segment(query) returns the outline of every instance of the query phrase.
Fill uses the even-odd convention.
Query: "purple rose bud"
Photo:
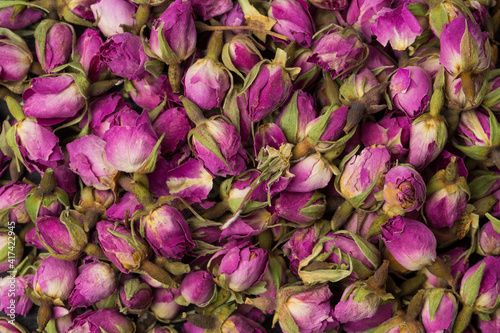
[[[351,28],[347,28],[343,29],[336,27],[321,37],[315,44],[314,50],[308,61],[316,64],[325,71],[329,71],[332,79],[339,77],[343,79],[361,67],[368,58],[368,48],[364,45],[356,32]]]
[[[288,313],[282,315],[287,315],[291,317],[286,319],[292,320],[299,329],[301,333],[323,332],[326,328],[328,324],[336,322],[333,316],[333,310],[330,303],[332,294],[327,284],[318,284],[313,286],[305,286],[297,287],[297,291],[293,290],[294,287],[284,288],[280,290],[282,301],[285,307],[282,311],[287,311]],[[288,332],[286,322],[282,322],[282,318],[280,315],[280,325],[283,330]]]
[[[283,107],[282,111],[278,117],[276,122],[280,127],[285,135],[288,142],[296,144],[304,140],[307,134],[307,126],[317,117],[316,104],[314,98],[310,95],[301,90],[297,90],[287,104]]]
[[[238,244],[226,245],[226,248],[220,251],[213,256],[209,263],[209,267],[218,266],[216,279],[223,288],[236,292],[241,292],[254,286],[261,280],[267,268],[269,256],[265,249],[258,248],[248,243]]]
[[[259,234],[263,232],[267,229],[269,225],[273,224],[275,219],[272,214],[265,209],[258,209],[260,210],[253,211],[252,214],[247,216],[236,219],[231,225],[223,230],[220,235],[221,240],[226,238],[230,240],[241,239],[248,239],[248,237]]]
[[[73,28],[70,24],[60,23],[50,20],[45,20],[40,23],[35,31],[35,48],[38,59],[43,69],[46,73],[50,73],[55,68],[67,63],[72,52],[75,42],[75,33]]]
[[[344,229],[365,238],[368,236],[370,228],[373,222],[379,215],[378,213],[374,212],[368,212],[357,210],[345,224]],[[372,243],[377,241],[378,237],[375,237],[370,240]]]
[[[26,317],[33,305],[33,303],[26,293],[25,289],[28,285],[31,289],[34,275],[30,274],[23,276],[16,276],[15,278],[7,277],[0,279],[0,310],[7,314],[12,313]],[[11,286],[14,282],[15,287]]]
[[[100,48],[104,42],[103,41],[98,30],[87,28],[84,32],[76,41],[74,53],[79,56],[78,60],[82,65],[88,79],[93,82],[98,81],[108,72],[108,67],[100,58]]]
[[[375,20],[379,13],[386,8],[391,8],[392,2],[388,0],[378,0],[374,1],[370,0],[358,0],[360,1],[355,1],[350,4],[346,14],[346,21],[347,25],[353,26],[356,30],[361,31],[366,40],[371,41],[372,33],[372,27],[375,23]]]
[[[407,166],[396,166],[387,172],[385,179],[384,190],[384,200],[390,205],[405,212],[409,212],[417,210],[423,205],[426,197],[426,185],[420,174],[412,168]]]
[[[484,95],[481,91],[484,78],[476,77],[471,78],[470,90],[474,92],[473,96],[466,96],[463,87],[463,81],[461,77],[454,78],[453,76],[445,72],[445,83],[446,105],[449,108],[453,110],[469,110],[477,107],[481,104]]]
[[[465,111],[460,114],[460,121],[457,129],[457,133],[464,138],[464,144],[470,147],[473,146],[490,147],[493,145],[491,141],[491,128],[490,121],[491,114],[482,109],[476,109],[474,110]]]
[[[90,262],[79,267],[79,274],[75,281],[75,287],[71,293],[68,300],[70,306],[74,308],[81,307],[87,307],[106,298],[111,295],[116,291],[116,287],[115,273],[109,264],[100,262]]]
[[[26,234],[25,239],[26,244],[40,250],[46,250],[46,248],[45,247],[36,233],[36,227],[32,229]]]
[[[118,170],[131,173],[135,172],[142,173],[150,173],[155,166],[151,164],[154,159],[155,161],[159,146],[157,140],[156,134],[153,129],[150,122],[148,112],[144,112],[136,121],[135,125],[131,126],[116,126],[111,128],[105,132],[102,138],[106,143],[105,149],[106,157],[110,164]]]
[[[32,190],[33,186],[18,181],[14,181],[1,187],[0,190],[0,210],[4,210],[8,207],[11,207],[8,215],[8,221],[11,221],[19,223],[26,223],[30,221],[29,215],[27,214],[25,204],[25,198],[28,193]]]
[[[280,145],[286,144],[287,140],[284,134],[278,125],[272,123],[268,123],[259,126],[254,138],[254,149],[255,157],[257,158],[262,148],[271,147],[277,150],[282,146]]]
[[[187,274],[184,278],[181,285],[181,294],[187,302],[194,304],[202,307],[207,305],[213,297],[216,291],[215,284],[213,277],[211,273],[207,271],[199,270],[201,271],[194,271]]]
[[[366,63],[366,67],[371,70],[376,70],[382,67],[386,67],[376,76],[379,82],[384,82],[389,76],[391,74],[397,69],[397,67],[393,59],[383,51],[375,47],[370,45],[368,46],[369,50],[369,57]],[[382,0],[383,3],[387,0]],[[364,3],[370,2],[369,0]],[[371,36],[371,30],[370,33]]]
[[[343,195],[348,199],[354,199],[362,195],[366,198],[365,206],[370,206],[374,199],[373,194],[380,191],[383,187],[381,183],[385,174],[389,170],[390,158],[390,154],[386,147],[382,146],[374,146],[363,149],[359,155],[355,155],[346,163],[339,182],[340,190]],[[375,181],[375,186],[370,193],[365,193]]]
[[[383,305],[379,306],[378,311],[371,317],[366,318],[355,322],[350,322],[343,325],[344,330],[349,333],[359,333],[364,332],[372,328],[376,328],[381,324],[392,317],[391,302]]]
[[[221,332],[247,333],[264,333],[268,332],[259,324],[253,320],[245,316],[238,314],[233,314],[228,317],[222,325]]]
[[[255,65],[263,59],[261,54],[254,42],[250,37],[244,35],[238,34],[225,44],[223,48],[222,59],[227,68],[233,70],[235,69],[246,76]]]
[[[405,156],[408,151],[408,145],[410,133],[410,127],[411,123],[407,116],[398,116],[393,113],[389,113],[376,123],[370,122],[363,123],[361,126],[361,139],[364,145],[368,147],[377,144],[386,146],[391,154],[391,159],[394,160],[400,159]]]
[[[479,248],[485,255],[498,256],[500,255],[500,234],[495,230],[491,221],[484,225],[481,229],[479,237]]]
[[[233,8],[223,15],[221,16],[220,21],[223,25],[228,26],[240,26],[245,25],[246,20],[240,4],[237,2],[235,2]],[[244,30],[235,30],[237,29],[233,30],[235,34],[248,34],[248,31]]]
[[[283,104],[288,98],[292,89],[292,76],[281,63],[265,60],[255,66],[253,70],[256,71],[255,76],[247,76],[244,93],[246,98],[246,112],[248,112],[249,117],[252,122],[259,122]]]
[[[150,305],[152,301],[153,296],[153,292],[150,286],[145,282],[138,278],[123,278],[128,276],[122,276],[122,280],[126,280],[122,284],[119,290],[119,294],[120,302],[122,309],[121,311],[128,314],[140,314],[146,310]]]
[[[386,224],[382,226],[382,238],[386,247],[400,265],[409,270],[415,271],[433,263],[437,257],[436,250],[437,244],[436,239],[432,232],[421,222],[398,215],[392,218],[389,218]]]
[[[385,8],[379,12],[379,14],[375,20],[375,24],[371,28],[371,30],[379,42],[385,47],[389,41],[394,50],[402,51],[409,47],[415,41],[416,37],[420,36],[423,30],[418,21],[405,4],[399,6],[394,9]]]
[[[411,126],[410,133],[409,151],[407,161],[409,163],[418,170],[421,170],[438,156],[443,149],[448,137],[447,127],[443,117],[442,116],[434,117],[427,113],[426,113],[414,120]]]
[[[103,34],[104,36],[109,37],[115,34],[123,33],[124,30],[123,26],[135,26],[135,20],[133,16],[136,12],[136,7],[130,2],[126,0],[100,0],[90,6],[91,9],[97,22],[97,26]]]
[[[313,142],[320,141],[315,144],[317,148],[329,148],[329,142],[338,140],[345,133],[344,128],[346,125],[349,108],[346,105],[335,110],[329,111],[321,116],[316,118],[308,123],[305,129],[307,139]],[[325,117],[327,117],[326,126],[316,126]]]
[[[179,103],[178,96],[174,94],[167,76],[163,75],[157,78],[154,76],[148,74],[144,79],[140,80],[125,81],[125,88],[135,103],[141,107],[148,110],[152,110],[159,106],[164,100],[166,94],[167,101],[166,108],[173,106],[171,102]]]
[[[75,74],[59,74],[51,76],[42,76],[31,79],[31,87],[25,90],[23,94],[24,103],[23,110],[26,116],[31,117],[35,117],[40,125],[49,125],[58,124],[68,119],[77,116],[86,103],[86,93],[88,82],[82,76]]]
[[[96,20],[90,6],[99,0],[69,0],[65,5],[61,5],[57,8],[58,14],[64,18],[68,22],[75,24],[83,24],[84,20],[92,22],[95,22]]]
[[[488,33],[483,31],[479,25],[464,17],[459,17],[444,25],[440,39],[441,46],[440,61],[448,73],[455,78],[463,72],[472,72],[479,73],[488,69],[491,61],[491,48],[488,39]],[[465,52],[462,55],[463,50],[472,50]]]
[[[425,300],[421,313],[422,323],[426,330],[426,332],[441,332],[450,331],[454,325],[458,310],[458,303],[453,293],[440,288],[435,288],[430,290],[429,294]]]
[[[300,89],[306,91],[310,89],[317,81],[320,75],[321,70],[316,64],[308,62],[307,59],[311,56],[312,52],[310,49],[302,49],[296,51],[295,57],[292,63],[292,67],[300,68],[300,72],[294,82],[293,89],[294,90]]]
[[[90,310],[76,317],[69,329],[68,333],[78,333],[82,332],[89,333],[99,333],[103,332],[112,333],[131,333],[135,332],[135,325],[130,322],[126,317],[119,313],[117,309],[99,309],[101,310],[94,311]]]
[[[87,135],[66,145],[70,159],[70,166],[71,170],[80,176],[84,184],[95,187],[96,189],[105,190],[114,188],[114,179],[118,171],[107,161],[105,149],[106,142],[97,136],[95,135]]]
[[[465,177],[459,176],[457,164],[453,159],[445,169],[439,170],[431,179],[428,185],[427,196],[426,202],[424,207],[424,211],[429,225],[435,228],[452,227],[454,224],[466,210],[468,201],[470,197],[470,191]]]
[[[409,119],[413,119],[421,115],[427,108],[430,102],[432,84],[430,75],[418,67],[413,66],[409,66],[405,68],[399,68],[395,75],[391,78],[391,82],[389,86],[389,94],[396,107],[405,113]]]
[[[36,220],[37,233],[41,241],[52,256],[64,260],[76,260],[81,254],[86,245],[87,245],[88,237],[84,231],[81,222],[77,219],[68,214],[64,214],[60,217],[44,216],[38,217]]]
[[[305,48],[309,48],[312,44],[312,37],[315,32],[315,27],[306,2],[302,0],[276,0],[272,2],[267,15],[277,21],[273,28],[273,30],[296,41],[297,44]]]
[[[51,130],[38,124],[36,121],[31,118],[27,118],[17,124],[16,125],[16,142],[18,143],[21,154],[28,169],[33,169],[42,173],[48,168],[54,168],[63,160],[63,156],[60,146],[58,145],[59,139]]]
[[[186,142],[186,138],[191,128],[186,112],[182,107],[174,107],[166,110],[160,113],[154,121],[152,125],[158,137],[161,137],[162,134],[166,134],[161,143],[161,151],[164,153],[173,153]]]
[[[0,75],[0,82],[16,82],[25,79],[29,71],[33,58],[31,53],[25,41],[20,37],[14,33],[4,28],[0,28],[0,64],[1,68]],[[0,17],[1,15],[1,11],[4,9],[0,9]]]
[[[375,293],[363,286],[359,286],[358,284],[352,284],[344,290],[341,300],[335,307],[335,318],[342,323],[353,322],[372,317],[377,313],[380,304],[381,298]],[[363,296],[355,298],[358,293]]]
[[[497,309],[494,313],[490,315],[490,320],[483,320],[479,319],[478,322],[477,326],[481,333],[482,332],[496,332],[500,330],[500,309]]]
[[[109,219],[115,221],[120,221],[125,220],[126,211],[129,211],[129,217],[133,215],[136,211],[143,208],[143,207],[137,200],[134,193],[126,192],[119,200],[119,201],[111,206],[106,210],[106,214]]]
[[[465,305],[473,307],[478,311],[484,313],[491,313],[498,305],[498,299],[500,292],[500,259],[492,256],[487,256],[466,271],[461,282],[460,290],[460,294]]]
[[[16,266],[21,260],[23,256],[24,248],[18,236],[12,231],[10,229],[0,228],[0,273],[2,273],[13,269],[12,266]],[[11,222],[9,225],[13,225]]]
[[[190,57],[195,50],[197,41],[192,6],[190,1],[177,0],[172,3],[154,23],[151,31],[150,42],[151,51],[169,64],[177,64]],[[162,44],[163,37],[168,47],[172,50],[174,56],[168,55],[168,59],[163,59]],[[160,39],[160,34],[164,35]]]
[[[77,269],[76,262],[72,261],[60,260],[50,256],[44,260],[38,269],[33,280],[33,289],[35,293],[41,296],[43,295],[59,301],[63,301],[67,300],[74,287],[78,272]]]
[[[181,213],[176,209],[167,205],[163,205],[150,212],[149,214],[141,218],[141,228],[144,228],[145,238],[151,245],[157,255],[169,258],[181,259],[184,255],[194,247],[188,225]]]
[[[175,299],[180,296],[180,289],[170,288],[160,288],[154,290],[153,301],[150,307],[150,311],[155,315],[157,319],[163,321],[167,321],[171,320],[176,317],[182,308],[182,306],[175,302]]]
[[[241,139],[235,127],[221,119],[214,118],[206,121],[191,131],[191,143],[193,152],[196,157],[203,162],[205,168],[214,175],[219,176],[234,175],[238,175],[246,169],[246,154],[241,144]]]
[[[469,262],[466,257],[466,252],[468,250],[462,247],[457,247],[447,252],[440,254],[439,257],[445,261],[450,263],[450,274],[455,278],[455,282],[458,286],[464,274],[469,268]],[[427,276],[427,280],[423,285],[425,289],[432,288],[444,288],[448,287],[448,283],[445,279],[439,278],[431,273],[425,268],[420,271]]]
[[[316,154],[310,155],[290,168],[290,174],[291,172],[294,176],[286,188],[287,191],[294,192],[308,192],[323,188],[328,185],[333,175],[333,172],[329,162],[320,156],[322,155],[318,153]]]
[[[144,66],[146,62],[150,60],[144,51],[143,45],[140,37],[129,33],[121,33],[109,37],[100,48],[100,59],[109,66],[112,73],[118,76],[124,77],[130,80],[139,80],[144,78],[148,75]]]
[[[296,192],[298,193],[284,191],[280,193],[279,197],[276,201],[274,205],[275,214],[280,217],[295,223],[302,224],[308,224],[311,222],[321,218],[325,212],[326,206],[326,202],[325,195],[316,191],[306,193]]]
[[[185,96],[196,104],[202,109],[209,110],[213,108],[218,108],[221,106],[227,91],[230,86],[228,70],[219,62],[209,58],[204,58],[199,60],[187,69],[184,79]]]
[[[192,7],[194,12],[202,17],[204,21],[207,21],[214,17],[227,13],[229,11],[233,8],[233,2],[230,0],[192,0]]]
[[[294,233],[288,242],[284,244],[282,248],[285,255],[289,258],[290,262],[290,270],[295,274],[297,274],[300,261],[312,254],[313,247],[316,243],[316,230],[312,227],[308,227],[310,228],[299,229]]]
[[[132,236],[131,231],[123,226],[107,221],[101,221],[97,223],[96,227],[98,235],[99,243],[107,258],[123,273],[128,273],[132,270],[136,270],[141,266],[143,261],[149,257],[150,251],[146,241],[136,235]]]
[[[41,19],[44,13],[30,7],[27,7],[20,12],[16,14],[14,18],[11,16],[13,15],[15,6],[10,6],[8,7],[0,8],[0,27],[5,28],[12,30],[17,30],[22,29]]]

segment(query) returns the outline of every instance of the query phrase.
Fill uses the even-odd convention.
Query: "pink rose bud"
[[[228,317],[222,325],[221,330],[223,332],[245,333],[250,332],[260,332],[264,333],[267,332],[264,327],[259,324],[253,320],[247,317],[240,314],[233,314]]]
[[[147,309],[148,309],[152,301],[153,296],[153,292],[150,286],[145,282],[138,278],[131,278],[128,276],[122,275],[122,284],[119,290],[119,297],[121,309],[121,313],[132,314],[139,314],[143,313]]]
[[[70,24],[57,22],[52,20],[43,20],[37,27],[35,31],[35,46],[37,57],[43,69],[46,73],[50,73],[55,68],[67,63],[73,51],[76,36],[73,28]]]
[[[209,268],[214,268],[218,273],[215,280],[224,288],[236,292],[242,292],[256,285],[262,278],[268,266],[269,256],[265,249],[255,247],[249,243],[236,244],[236,243],[226,244],[226,247],[215,254],[211,259],[208,265]]]
[[[367,289],[364,285],[352,284],[346,288],[343,293],[340,302],[335,307],[335,317],[340,323],[355,322],[360,321],[360,320],[372,317],[377,313],[381,300],[380,296],[371,290]]]
[[[410,131],[409,151],[407,161],[410,164],[417,170],[421,170],[438,156],[443,149],[448,137],[448,133],[444,117],[440,116],[435,117],[430,115],[429,113],[425,113],[413,121]]]
[[[98,30],[87,28],[84,32],[76,41],[74,53],[79,56],[78,60],[83,67],[88,79],[92,82],[100,81],[108,72],[108,67],[100,58],[100,48],[104,42],[103,41]]]
[[[76,262],[72,261],[60,260],[50,256],[44,260],[38,269],[33,280],[33,291],[40,296],[47,296],[57,301],[63,301],[67,300],[74,287],[78,272],[77,269]]]
[[[141,218],[141,228],[144,228],[144,237],[150,244],[157,255],[169,258],[181,259],[185,254],[191,250],[194,246],[187,222],[178,210],[168,205],[164,205],[155,209],[145,216]]]
[[[152,52],[169,64],[178,64],[191,56],[195,50],[197,41],[193,13],[192,5],[191,1],[176,0],[171,4],[153,24],[150,39],[150,45]],[[165,59],[163,50],[165,46],[169,47],[173,54],[168,54]],[[162,39],[168,45],[163,45]],[[161,33],[163,35],[160,39]]]
[[[291,66],[301,68],[299,73],[294,81],[293,90],[300,89],[306,91],[310,89],[317,81],[321,74],[321,70],[316,64],[308,62],[307,59],[311,56],[312,52],[310,49],[302,49],[296,51],[295,57],[293,61]]]
[[[33,61],[33,57],[25,41],[17,35],[9,30],[4,28],[0,28],[0,65],[2,69],[0,73],[0,82],[11,83],[18,81],[24,80],[29,71],[31,64]],[[0,21],[1,19],[1,11],[8,8],[0,9]]]
[[[80,176],[84,184],[95,187],[96,189],[105,190],[113,188],[115,187],[114,179],[119,171],[110,164],[106,158],[106,154],[105,150],[106,142],[97,136],[93,135],[87,135],[66,145],[70,159],[70,166],[71,170]]]
[[[313,97],[302,90],[296,91],[287,104],[283,107],[281,112],[276,121],[282,130],[288,142],[296,144],[305,139],[307,132],[307,127],[309,123],[315,119],[317,115],[316,104]]]
[[[111,128],[104,133],[102,138],[106,143],[105,149],[106,154],[106,158],[113,167],[120,171],[134,173],[148,173],[153,171],[155,166],[154,163],[159,152],[160,143],[151,125],[149,117],[147,112],[143,112],[143,114],[137,119],[135,124],[131,126],[116,126]]]
[[[308,224],[311,222],[321,218],[325,212],[326,206],[326,202],[325,195],[316,191],[306,193],[298,192],[297,193],[284,191],[280,193],[279,197],[276,201],[274,206],[275,214],[280,217],[295,223],[302,224]]]
[[[403,51],[409,47],[415,41],[416,37],[420,36],[423,30],[418,21],[405,4],[399,6],[394,9],[385,8],[380,11],[371,30],[378,40],[384,47],[390,42],[391,46],[394,50]]]
[[[384,190],[384,198],[386,202],[393,207],[404,212],[409,212],[417,210],[423,205],[426,197],[426,185],[420,174],[412,168],[407,166],[396,166],[387,172],[385,179]]]
[[[134,102],[141,107],[148,110],[152,110],[159,106],[164,100],[166,95],[167,100],[166,107],[170,107],[174,105],[171,102],[179,103],[178,96],[172,92],[172,88],[168,79],[167,75],[160,75],[158,78],[148,73],[147,76],[140,80],[136,80],[126,81],[124,87]]]
[[[375,24],[375,20],[379,13],[383,12],[384,8],[390,8],[392,4],[390,0],[378,0],[374,1],[368,0],[361,0],[359,1],[351,2],[347,11],[346,16],[346,23],[362,33],[366,40],[371,41],[372,36],[372,32],[371,27]]]
[[[308,228],[298,229],[287,242],[284,244],[282,248],[285,255],[289,258],[290,262],[290,270],[295,274],[297,274],[300,261],[312,254],[313,248],[316,243],[316,232],[313,226]]]
[[[483,226],[480,231],[479,238],[479,248],[484,255],[499,256],[500,254],[500,235],[495,229],[491,221]]]
[[[428,74],[420,68],[415,66],[409,66],[405,68],[399,68],[395,75],[391,78],[391,82],[389,86],[389,93],[396,107],[402,111],[411,119],[415,118],[422,114],[427,108],[430,102],[432,84],[430,75]]]
[[[276,20],[276,24],[273,26],[273,30],[281,34],[290,38],[290,40],[295,40],[297,44],[305,48],[309,48],[312,44],[312,37],[315,32],[315,28],[307,3],[303,0],[276,0],[272,2],[268,12],[268,16]]]
[[[135,20],[133,16],[136,12],[136,7],[130,2],[126,0],[100,0],[90,6],[91,9],[97,22],[97,27],[100,29],[104,36],[109,37],[115,34],[123,33],[124,30],[123,26],[135,26]]]
[[[161,143],[161,151],[164,153],[173,153],[181,146],[186,143],[186,138],[191,128],[185,109],[180,107],[175,107],[163,111],[157,116],[152,125],[158,137],[161,137],[162,134],[165,134],[164,138]]]
[[[386,147],[382,146],[374,146],[363,149],[359,155],[354,155],[345,165],[339,183],[340,192],[349,200],[356,200],[355,205],[361,205],[366,198],[365,206],[369,206],[374,202],[373,194],[382,190],[382,182],[386,172],[389,170],[390,158],[390,154]],[[369,188],[374,184],[372,189]]]
[[[32,300],[28,296],[26,292],[26,287],[33,288],[32,284],[34,275],[32,274],[21,276],[15,276],[15,289],[10,288],[13,281],[8,277],[0,278],[0,310],[7,314],[12,312],[21,316],[26,317],[33,305]],[[15,303],[15,307],[12,307],[11,303]]]
[[[495,312],[490,315],[490,320],[483,320],[479,319],[478,322],[477,326],[481,333],[482,332],[496,332],[500,330],[500,309],[497,309]]]
[[[371,146],[377,144],[386,146],[391,154],[391,159],[394,160],[402,159],[407,154],[410,132],[411,121],[405,116],[399,116],[394,113],[387,113],[382,119],[375,123],[373,122],[366,122],[361,125],[361,140],[365,146]]]
[[[0,318],[0,330],[5,330],[5,332],[12,333],[25,333],[29,331],[26,329],[18,323],[14,321],[12,325],[11,323],[12,321],[7,318],[4,317]]]
[[[498,121],[493,113],[485,111],[484,109],[476,109],[462,112],[460,116],[460,121],[458,125],[457,132],[462,140],[455,142],[455,146],[468,156],[478,160],[484,160],[490,157],[490,152],[496,151],[495,147],[500,143],[500,137],[496,133],[495,129],[499,127]]]
[[[202,307],[208,305],[212,299],[216,290],[215,283],[213,277],[211,273],[207,271],[199,270],[201,271],[193,271],[187,274],[184,278],[181,285],[181,294],[184,299],[188,302]]]
[[[432,232],[421,222],[398,215],[392,218],[389,218],[386,224],[382,226],[382,240],[389,251],[399,264],[408,270],[415,271],[433,263],[436,258],[436,248],[437,246],[436,239]]]
[[[277,150],[282,146],[280,145],[286,144],[287,140],[284,134],[278,125],[272,123],[268,123],[259,126],[254,138],[254,151],[256,159],[259,155],[260,151],[264,148],[271,147]]]
[[[365,239],[368,236],[370,228],[373,222],[380,215],[375,212],[368,212],[357,210],[346,223],[344,229],[353,233],[357,234]],[[373,237],[370,241],[373,243],[377,241],[378,237]]]
[[[192,0],[192,6],[194,12],[202,17],[205,22],[216,16],[224,14],[231,10],[233,7],[233,2],[230,0]]]
[[[101,61],[108,65],[113,74],[132,80],[139,80],[145,78],[148,74],[144,66],[150,59],[146,54],[140,37],[129,33],[119,33],[108,38],[99,49]]]
[[[25,198],[28,193],[32,190],[33,186],[17,181],[8,183],[0,188],[0,210],[4,210],[10,207],[9,212],[7,215],[8,219],[9,220],[5,222],[11,221],[19,223],[26,223],[30,221],[30,219],[25,206]]]
[[[78,74],[56,74],[58,75],[42,76],[31,79],[31,87],[25,90],[23,94],[24,103],[23,110],[26,116],[36,118],[40,125],[52,125],[61,123],[78,115],[86,103],[88,82],[85,78]]]
[[[44,13],[42,12],[30,7],[27,7],[24,9],[13,18],[12,17],[14,10],[15,6],[10,6],[8,7],[0,8],[0,27],[5,28],[12,30],[17,30],[22,29],[41,19]]]
[[[439,288],[433,288],[429,293],[425,300],[421,314],[422,322],[427,332],[441,332],[450,331],[453,327],[458,311],[458,301],[452,292]]]
[[[119,313],[117,309],[101,309],[96,311],[90,310],[76,317],[69,329],[68,333],[81,333],[79,332],[98,333],[104,332],[111,333],[131,333],[135,332],[135,325],[130,322],[125,316]]]
[[[230,86],[229,73],[227,69],[219,62],[207,57],[199,60],[189,67],[186,72],[184,79],[185,96],[196,104],[202,109],[208,110],[221,107],[225,96]]]
[[[96,20],[90,6],[99,0],[68,0],[68,2],[62,5],[59,5],[57,9],[59,15],[61,16],[68,22],[75,24],[85,25],[91,22],[95,22]]]
[[[492,256],[486,256],[485,258],[477,263],[466,271],[461,282],[460,289],[460,295],[465,305],[472,307],[477,311],[481,313],[490,313],[495,310],[498,305],[498,299],[500,292],[500,259]]]
[[[255,65],[263,59],[261,54],[254,41],[250,37],[240,34],[238,34],[223,46],[222,57],[223,62],[227,68],[233,71],[236,69],[236,73],[246,76]]]
[[[162,321],[167,321],[171,320],[175,318],[182,308],[175,300],[180,296],[180,289],[170,288],[160,288],[154,290],[154,294],[152,303],[150,307],[150,311],[156,316],[156,318]]]
[[[81,307],[87,307],[100,301],[113,294],[116,290],[116,280],[114,271],[109,264],[100,262],[90,262],[79,267],[79,274],[75,281],[75,287],[71,293],[68,300],[70,306],[74,308]]]
[[[136,211],[143,208],[137,200],[134,193],[127,192],[120,198],[119,202],[112,205],[106,210],[106,214],[109,219],[115,221],[120,221],[124,220],[128,210],[128,217],[132,216]]]
[[[333,175],[333,171],[328,161],[320,156],[322,155],[318,153],[316,154],[310,155],[290,168],[290,171],[294,176],[286,188],[287,191],[294,192],[309,192],[323,188],[328,185]]]
[[[315,44],[314,50],[308,61],[316,64],[325,71],[330,72],[332,79],[339,77],[343,79],[361,67],[368,58],[368,48],[362,42],[356,31],[351,28],[343,28],[336,27],[331,30],[321,37]]]

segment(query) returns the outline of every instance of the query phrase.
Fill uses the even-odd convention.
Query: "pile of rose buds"
[[[500,69],[495,68],[498,52],[494,34],[500,26],[500,1],[486,0],[36,0],[0,1],[0,105],[3,113],[0,140],[0,332],[97,333],[198,333],[445,332],[449,333],[500,332]]]

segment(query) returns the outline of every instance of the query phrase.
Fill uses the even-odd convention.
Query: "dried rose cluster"
[[[212,333],[431,332],[500,332],[500,70],[495,69],[498,51],[493,35],[500,22],[500,6],[494,0],[173,0],[9,0],[0,2],[0,95],[6,116],[0,131],[0,281],[0,332],[26,332],[21,317],[36,314],[38,330],[51,333]]]

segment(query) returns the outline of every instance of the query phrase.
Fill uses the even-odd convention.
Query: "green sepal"
[[[239,93],[238,92],[238,96],[240,96],[246,92],[246,91],[255,80],[256,79],[262,65],[271,63],[271,61],[267,59],[264,59],[252,67],[252,68],[245,78],[243,87]]]
[[[20,172],[20,162],[24,165],[29,172],[33,171],[29,168],[27,166],[20,151],[19,147],[17,143],[16,133],[17,127],[20,124],[18,123],[11,127],[10,127],[6,135],[7,142],[9,146],[12,150],[15,156],[16,163],[18,172]]]
[[[164,68],[164,63],[158,60],[150,60],[152,61],[147,61],[144,65],[145,70],[157,78],[160,77],[163,72]]]
[[[479,146],[473,145],[469,146],[459,145],[454,139],[452,142],[454,146],[466,155],[471,158],[480,161],[486,160],[490,151],[490,147],[488,146]],[[461,135],[458,135],[461,137],[465,140],[469,141],[472,144],[471,140]]]
[[[160,147],[162,141],[165,135],[165,133],[162,134],[162,135],[155,145],[150,155],[146,161],[137,172],[137,173],[141,174],[145,174],[150,173],[154,171],[156,167],[156,163],[158,158],[158,151]]]
[[[93,23],[82,18],[73,13],[65,4],[62,8],[58,7],[58,12],[59,16],[64,18],[65,21],[70,23],[79,25],[84,26],[89,28],[94,27],[94,23]]]
[[[387,223],[388,217],[387,215],[381,215],[374,219],[374,220],[370,226],[368,233],[366,237],[368,240],[375,236],[382,234],[382,232],[381,227]]]
[[[110,80],[105,80],[91,83],[88,88],[88,95],[92,97],[96,97],[101,95],[120,84],[124,80],[120,79],[108,79]],[[125,82],[124,87],[128,81],[126,79]]]
[[[4,99],[11,114],[18,122],[20,122],[26,118],[21,105],[20,106],[19,102],[12,97],[8,95],[7,94]]]
[[[231,123],[237,130],[241,135],[240,116],[240,110],[237,103],[237,97],[240,93],[241,85],[232,85],[228,91],[224,100],[222,109],[225,116],[229,119]]]
[[[70,71],[74,71],[74,72],[84,76],[85,78],[85,71],[81,63],[77,61],[73,61],[59,66],[51,70],[52,73],[60,72],[67,69]]]
[[[468,184],[469,186],[472,198],[475,199],[484,197],[491,186],[493,184],[500,179],[500,175],[495,173],[481,170],[477,170],[479,171],[474,172],[472,176],[473,176],[473,180]]]
[[[470,32],[469,33],[468,24],[466,20],[465,30],[460,43],[461,67],[461,72],[468,72],[473,70],[476,66],[478,58],[478,53],[477,46]]]
[[[165,23],[163,22],[157,32],[158,40],[161,52],[161,60],[162,60],[169,65],[176,65],[181,63],[181,61],[170,47],[164,36],[163,31],[163,27]]]
[[[267,282],[262,280],[261,280],[252,287],[248,289],[245,290],[245,293],[252,295],[258,295],[266,292],[267,290],[266,285],[267,287]]]
[[[319,200],[322,200],[326,205],[326,197],[323,193],[316,191],[315,191],[314,195],[310,198],[306,204],[300,208],[300,215],[312,218],[316,218],[316,219],[322,216],[325,210],[326,209],[324,204],[322,205],[313,205],[313,203]]]
[[[336,156],[340,155],[343,151],[347,143],[356,132],[358,126],[354,126],[351,131],[336,141],[318,141],[317,144],[316,150],[321,153],[334,152]]]
[[[444,25],[449,23],[449,20],[448,15],[442,4],[432,7],[429,11],[429,20],[431,21],[435,32],[439,38],[443,29]]]
[[[380,267],[380,258],[377,254],[379,253],[378,249],[365,239],[361,237],[355,233],[348,231],[337,231],[336,234],[347,234],[351,236],[355,242],[358,247],[369,262],[375,267]]]
[[[326,113],[322,115],[320,120],[314,124],[308,132],[307,137],[306,137],[312,145],[316,145],[318,142],[320,138],[324,133],[328,124],[329,117],[331,116],[332,112],[338,109],[337,105],[332,104]]]
[[[282,116],[280,123],[280,127],[288,142],[293,143],[297,143],[298,119],[298,105],[297,107],[298,93],[298,89],[293,95],[286,107],[283,109],[281,114]]]
[[[206,135],[197,128],[193,128],[188,135],[188,140],[191,136],[195,139],[208,149],[222,161],[228,168],[232,173],[232,170],[230,166],[220,150],[216,142],[210,135]]]
[[[178,296],[175,300],[176,303],[182,306],[186,306],[186,307],[190,305],[191,303],[185,299],[181,294],[180,296]]]
[[[36,192],[36,188],[35,188],[29,192],[26,197],[26,201],[25,204],[26,210],[30,218],[33,222],[35,222],[41,205],[43,197],[35,194]]]
[[[435,315],[439,306],[441,302],[441,300],[444,295],[444,289],[442,288],[431,288],[429,292],[428,299],[429,297],[429,310],[431,321],[434,321]]]
[[[46,12],[44,13],[49,13],[49,10],[41,6],[31,3],[24,1],[4,0],[0,2],[0,8],[11,7],[9,6],[19,5],[23,6],[32,7],[40,10]]]
[[[496,232],[500,234],[500,220],[492,216],[491,214],[487,213],[485,215],[492,224],[493,227]]]
[[[489,108],[485,108],[488,112],[490,119],[490,123],[489,121],[490,127],[490,139],[492,146],[499,146],[500,144],[500,125],[496,117],[493,113]]]
[[[465,304],[470,307],[473,307],[476,300],[478,296],[486,264],[483,262],[473,274],[469,276],[463,284],[463,288],[461,288],[463,291],[462,297]]]

